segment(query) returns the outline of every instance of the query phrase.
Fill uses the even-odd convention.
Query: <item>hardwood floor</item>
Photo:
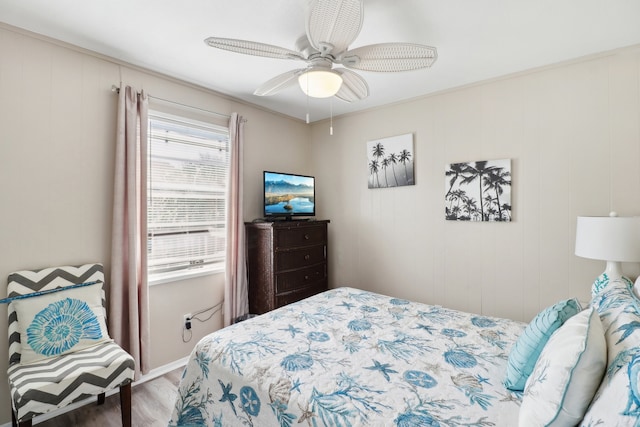
[[[132,387],[132,426],[139,427],[167,427],[170,418],[183,368],[179,368],[159,377]],[[34,425],[36,427],[121,427],[121,419],[119,393],[107,397],[104,405],[89,404],[72,411]]]

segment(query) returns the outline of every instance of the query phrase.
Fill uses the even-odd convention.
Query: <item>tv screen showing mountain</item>
[[[293,174],[270,172],[264,171],[264,212],[265,216],[295,215],[315,216],[315,182],[314,177]]]

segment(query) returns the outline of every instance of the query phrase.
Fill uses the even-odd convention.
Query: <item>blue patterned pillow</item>
[[[508,361],[506,378],[504,384],[509,390],[520,391],[524,389],[526,382],[534,367],[542,350],[553,333],[568,319],[578,313],[581,309],[579,302],[575,299],[569,299],[558,302],[554,305],[547,308],[539,313],[525,329],[522,335],[518,338],[509,355]]]
[[[581,426],[599,426],[638,427],[640,418],[640,301],[624,280],[613,280],[592,300],[592,306],[598,310],[605,332],[605,337],[607,344],[607,367],[603,381],[582,421]]]
[[[592,286],[592,298],[596,296],[609,284],[610,280],[607,273],[603,273],[595,280]],[[617,279],[627,284],[631,289],[634,284],[628,277],[622,276],[621,278]]]
[[[102,283],[97,283],[92,285],[11,301],[16,312],[21,340],[21,354],[20,363],[25,364],[79,350],[105,341],[110,339],[107,331],[104,308],[102,304]]]

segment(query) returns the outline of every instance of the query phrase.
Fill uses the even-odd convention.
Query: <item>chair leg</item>
[[[121,405],[122,427],[131,427],[131,383],[120,386],[120,401]]]
[[[97,395],[97,405],[101,405],[105,403],[106,397],[105,393],[101,393]]]
[[[18,423],[16,418],[16,414],[13,410],[13,408],[11,408],[12,418],[12,426],[15,427],[32,427],[32,418],[22,421]]]

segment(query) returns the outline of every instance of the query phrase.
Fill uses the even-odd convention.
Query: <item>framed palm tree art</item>
[[[381,188],[415,185],[414,172],[413,135],[411,133],[367,142],[368,170],[369,170],[368,183],[368,188]]]
[[[510,222],[512,217],[511,200],[511,159],[502,159],[501,160],[481,161],[449,164],[445,170],[445,216],[447,220],[466,221],[493,221]]]

